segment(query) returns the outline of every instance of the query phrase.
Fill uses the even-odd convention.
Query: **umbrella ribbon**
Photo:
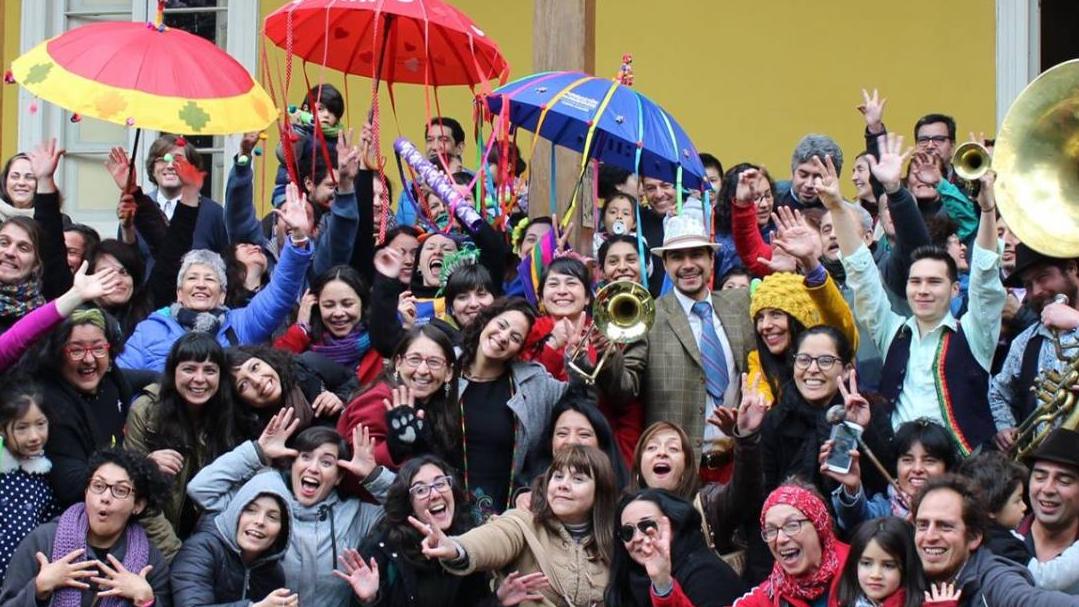
[[[597,127],[614,93],[619,88],[619,82],[612,80],[610,85],[594,116],[589,122],[589,127],[582,152],[582,157],[580,171],[582,177],[586,169],[589,158],[589,153],[594,135]],[[564,230],[572,219],[577,202],[579,188],[575,188],[570,205],[562,219],[562,227]]]

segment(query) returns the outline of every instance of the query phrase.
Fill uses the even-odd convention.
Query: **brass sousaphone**
[[[994,191],[1000,214],[1009,227],[1024,244],[1045,255],[1066,259],[1079,257],[1079,60],[1072,60],[1055,66],[1043,73],[1027,86],[1010,107],[998,134],[992,162],[997,175]],[[1020,426],[1013,453],[1017,459],[1022,459],[1035,450],[1053,428],[1064,427],[1075,430],[1079,423],[1079,351],[1079,344],[1062,344],[1058,335],[1054,341],[1057,355],[1064,363],[1062,372],[1046,370],[1038,376],[1032,389],[1037,397],[1038,407]]]

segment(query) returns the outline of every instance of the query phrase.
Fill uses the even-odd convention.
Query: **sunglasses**
[[[619,528],[618,535],[624,544],[632,541],[638,529],[641,534],[647,536],[648,530],[658,530],[658,524],[655,520],[649,519],[643,519],[634,524],[624,524]]]

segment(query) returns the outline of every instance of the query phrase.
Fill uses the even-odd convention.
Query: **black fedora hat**
[[[1031,465],[1037,461],[1049,461],[1066,465],[1079,469],[1079,432],[1063,428],[1058,428],[1051,431],[1037,448],[1026,458],[1026,462]]]
[[[1023,272],[1035,266],[1044,265],[1056,264],[1069,260],[1061,258],[1057,258],[1045,255],[1032,249],[1028,246],[1019,242],[1016,246],[1016,263],[1015,268],[1004,281],[1004,286],[1012,288],[1022,288],[1023,286],[1021,277]]]

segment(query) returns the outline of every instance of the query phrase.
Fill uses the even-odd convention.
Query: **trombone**
[[[584,336],[576,345],[571,352],[567,352],[568,367],[580,377],[587,385],[593,385],[601,369],[611,353],[622,345],[636,341],[644,337],[653,323],[655,316],[655,302],[647,289],[635,282],[627,280],[619,280],[606,285],[596,293],[592,309],[592,321]],[[588,345],[595,335],[602,335],[609,342],[593,368],[589,371],[579,366],[577,360],[583,354],[587,355]]]

